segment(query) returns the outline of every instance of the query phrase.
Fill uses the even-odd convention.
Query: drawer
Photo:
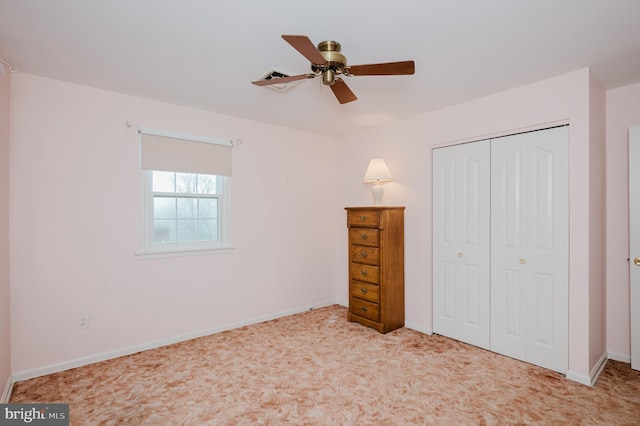
[[[359,281],[363,281],[375,284],[379,284],[379,268],[376,266],[354,263],[352,262],[350,265],[350,275],[351,279],[354,279]]]
[[[373,265],[379,265],[379,249],[374,247],[359,246],[355,245],[351,245],[350,248],[352,261],[354,262]]]
[[[350,300],[350,310],[352,314],[368,319],[372,321],[378,322],[380,313],[379,309],[379,305],[368,301],[357,298],[351,297]]]
[[[378,211],[374,210],[369,210],[353,211],[349,210],[347,214],[347,225],[350,227],[359,227],[378,228],[380,224],[380,215]]]
[[[371,284],[363,282],[352,280],[350,287],[350,293],[352,297],[364,299],[375,303],[379,303],[380,294],[378,285]]]
[[[356,245],[376,247],[380,246],[379,245],[379,229],[355,228],[349,228],[349,245]]]

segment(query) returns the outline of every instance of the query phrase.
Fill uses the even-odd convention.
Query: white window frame
[[[154,195],[152,185],[152,170],[139,170],[139,202],[140,206],[139,229],[139,248],[135,255],[154,258],[159,257],[169,257],[193,255],[226,253],[233,249],[231,237],[231,218],[230,197],[231,177],[223,176],[217,176],[217,183],[219,190],[216,196],[218,200],[218,241],[202,241],[153,243],[153,205]]]

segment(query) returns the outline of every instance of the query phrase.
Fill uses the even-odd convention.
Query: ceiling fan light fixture
[[[335,73],[332,69],[328,69],[323,72],[322,79],[323,84],[326,85],[330,86],[334,84],[335,82]]]

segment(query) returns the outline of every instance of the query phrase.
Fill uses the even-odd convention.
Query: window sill
[[[231,246],[225,246],[223,247],[191,248],[172,248],[150,249],[139,250],[135,252],[136,257],[143,259],[151,259],[188,256],[207,255],[224,254],[229,253],[235,248]]]

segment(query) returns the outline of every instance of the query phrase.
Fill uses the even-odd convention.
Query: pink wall
[[[589,295],[589,365],[593,368],[607,352],[606,341],[606,279],[605,274],[606,260],[605,201],[605,119],[606,98],[604,89],[598,81],[591,75],[589,83],[589,181],[590,193],[589,202],[590,206],[589,261],[590,276]]]
[[[335,195],[337,142],[330,138],[24,74],[16,74],[12,80],[11,150],[11,253],[12,357],[14,374],[29,376],[29,371],[148,343],[319,304],[334,301],[336,223],[342,216]],[[234,148],[232,195],[234,249],[231,253],[161,259],[136,258],[138,206],[137,126],[243,141]],[[79,316],[89,314],[88,329],[78,329]]]
[[[607,267],[606,271],[607,285],[606,299],[607,303],[607,348],[613,358],[629,362],[630,356],[629,272],[629,259],[628,170],[628,127],[640,124],[640,83],[608,91],[606,97],[606,184],[607,210],[606,214],[607,232]]]
[[[569,371],[581,380],[587,380],[594,365],[592,359],[599,359],[602,354],[599,348],[590,348],[590,310],[593,304],[604,304],[604,300],[590,301],[591,280],[596,279],[584,259],[590,259],[591,239],[599,240],[603,230],[591,226],[593,205],[589,197],[599,195],[590,185],[589,175],[591,164],[590,153],[590,73],[588,68],[509,91],[423,115],[395,124],[346,138],[339,155],[340,180],[343,184],[341,203],[345,205],[371,205],[370,186],[361,182],[368,160],[379,156],[385,158],[394,178],[393,182],[385,185],[384,205],[406,205],[405,227],[406,321],[412,327],[426,331],[432,330],[431,249],[431,148],[439,144],[475,140],[542,126],[546,123],[569,122],[570,126],[570,242]],[[337,291],[339,301],[348,301],[346,236],[343,232],[338,254]],[[597,288],[603,284],[599,282],[592,285]]]
[[[10,325],[9,262],[9,112],[10,72],[4,65],[0,65],[4,67],[5,71],[0,77],[0,396],[4,390],[11,374],[10,346]],[[1,53],[0,60],[4,60]]]

